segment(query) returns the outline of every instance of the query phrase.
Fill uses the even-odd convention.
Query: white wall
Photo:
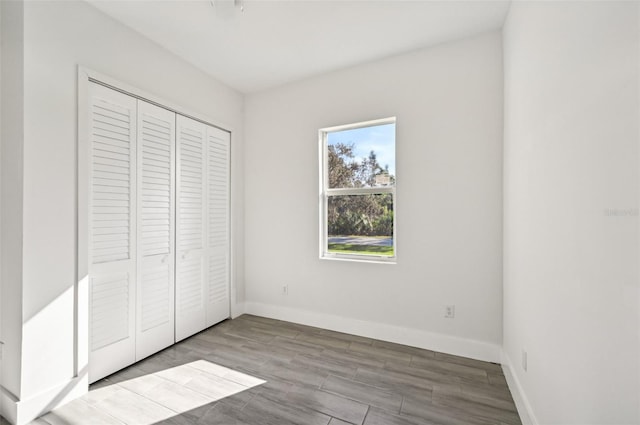
[[[74,392],[75,357],[74,288],[76,281],[76,208],[77,66],[82,65],[182,107],[187,111],[211,118],[214,123],[233,130],[232,153],[234,212],[235,284],[241,303],[244,291],[242,285],[242,212],[242,180],[243,100],[241,95],[183,62],[167,51],[113,20],[82,1],[34,2],[24,4],[24,189],[23,240],[24,248],[22,288],[22,330],[20,381],[18,421],[23,423],[37,409],[51,407],[69,393]],[[80,366],[79,374],[85,373]]]
[[[504,31],[505,92],[504,205],[504,350],[513,375],[512,388],[536,424],[627,424],[640,422],[639,277],[638,273],[639,89],[639,37],[638,2],[513,2]],[[521,367],[522,349],[528,352],[528,371]]]
[[[2,42],[3,38],[2,33],[2,7],[0,4],[0,241],[2,240],[2,178],[1,174],[2,156],[2,85]],[[3,341],[2,336],[2,284],[3,280],[2,275],[2,245],[0,242],[0,344]],[[3,383],[2,360],[2,346],[0,346],[0,393],[2,392]],[[2,396],[0,395],[0,415],[2,411]]]
[[[5,407],[10,396],[19,394],[20,388],[21,305],[22,287],[22,230],[23,144],[23,4],[19,2],[4,2],[0,2],[1,16],[0,27],[2,42],[1,60],[2,70],[0,107],[2,124],[0,128],[1,152],[0,200],[1,234],[1,279],[2,303],[0,307],[0,322],[2,339],[5,343],[3,351],[1,393],[0,397],[1,407]]]
[[[502,58],[500,33],[492,33],[324,75],[245,97],[245,226],[247,311],[496,361],[501,343],[502,283]],[[398,260],[396,265],[331,261],[318,259],[318,128],[397,116],[397,226]],[[456,304],[456,319],[443,318],[446,304]],[[290,288],[286,297],[280,288],[286,284]]]
[[[2,22],[2,8],[0,5],[0,129],[2,128],[2,40],[3,40],[1,27],[3,27]],[[2,280],[2,245],[0,242],[0,342],[2,341]],[[0,241],[2,240],[2,185],[1,170],[0,173]],[[0,345],[0,393],[3,385],[2,360],[1,352],[2,348]],[[2,163],[2,135],[0,130],[0,167]],[[2,398],[0,395],[0,412],[2,412],[1,402],[2,404]]]
[[[2,33],[2,8],[0,5],[0,167],[2,163],[2,136],[1,132],[2,124],[2,39],[3,41]],[[0,342],[2,341],[2,280],[2,245],[0,242]],[[2,240],[2,186],[1,169],[0,172],[0,241]],[[3,383],[2,362],[1,353],[2,348],[0,345],[0,393]],[[0,395],[0,405],[2,402],[2,398]],[[1,405],[0,407],[0,413],[2,410]]]

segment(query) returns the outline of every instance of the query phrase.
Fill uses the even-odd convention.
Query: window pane
[[[327,133],[328,163],[328,170],[329,188],[349,188],[395,186],[395,123],[351,129]]]
[[[328,197],[327,214],[328,227],[327,252],[366,255],[394,256],[393,229],[393,196],[390,192],[386,194],[332,196]]]

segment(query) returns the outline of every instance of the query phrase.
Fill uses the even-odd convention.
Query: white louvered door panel
[[[174,241],[175,223],[174,219],[175,201],[175,113],[138,99],[137,136],[138,159],[137,163],[138,223],[138,265],[137,282],[136,361],[144,358],[174,343],[175,339],[174,332],[174,275],[175,253]]]
[[[176,173],[176,313],[175,321],[176,341],[181,340],[205,328],[206,324],[205,295],[206,269],[207,264],[206,251],[206,155],[206,125],[177,114],[177,135],[176,142],[177,150]]]
[[[89,381],[93,382],[134,362],[135,358],[135,335],[136,225],[135,217],[136,205],[136,100],[123,94],[91,82],[89,88],[89,206],[89,301],[90,334]]]
[[[213,127],[207,127],[207,220],[207,250],[208,270],[206,294],[206,315],[207,327],[230,317],[229,283],[229,254],[230,250],[229,237],[229,185],[230,133]]]

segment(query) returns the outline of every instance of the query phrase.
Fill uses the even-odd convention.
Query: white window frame
[[[396,188],[397,182],[392,186],[353,188],[329,188],[328,155],[328,148],[327,137],[329,133],[340,131],[397,123],[396,117],[386,118],[319,129],[319,168],[320,172],[319,185],[319,255],[321,259],[368,262],[391,264],[396,264],[397,256],[397,231],[396,222],[397,218],[396,201]],[[391,193],[393,205],[393,256],[368,254],[364,255],[328,252],[328,200],[330,196],[351,195],[384,194]]]

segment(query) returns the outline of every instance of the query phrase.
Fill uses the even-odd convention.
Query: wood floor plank
[[[486,369],[444,361],[435,358],[429,358],[413,356],[411,360],[411,366],[424,370],[441,372],[467,378],[471,380],[476,380],[488,383],[488,375]]]
[[[259,370],[268,360],[256,354],[244,351],[239,347],[235,349],[221,348],[217,348],[211,353],[201,357],[204,359],[223,366],[233,369],[237,369],[253,371]]]
[[[357,366],[352,363],[342,361],[326,357],[321,354],[305,354],[299,355],[292,359],[291,363],[297,366],[320,370],[323,375],[333,375],[351,379],[357,371]]]
[[[292,339],[280,337],[276,337],[271,343],[271,344],[288,349],[295,353],[319,353],[324,351],[324,347],[318,345],[311,342],[306,341],[299,339],[292,340]]]
[[[254,424],[267,424],[282,425],[286,424],[307,425],[327,425],[332,417],[317,409],[305,408],[306,404],[297,403],[293,403],[286,396],[282,397],[271,394],[258,395],[252,399],[242,411],[243,415],[252,418]]]
[[[393,349],[386,347],[381,347],[371,346],[357,342],[352,342],[349,347],[349,351],[361,353],[386,361],[409,363],[411,362],[411,354],[398,350]]]
[[[483,368],[489,372],[489,371],[502,374],[502,369],[499,364],[487,362],[454,355],[445,353],[435,352],[435,358],[441,360],[463,365],[467,365],[472,367]]]
[[[489,384],[493,385],[498,386],[506,388],[508,386],[507,383],[505,376],[502,374],[492,373],[488,373]]]
[[[370,338],[348,334],[340,332],[329,330],[322,330],[319,334],[326,336],[330,336],[333,338],[339,339],[350,342],[358,342],[362,344],[368,345],[372,345],[374,341]]]
[[[419,419],[390,413],[386,411],[374,408],[371,408],[365,418],[364,425],[437,425],[437,422],[426,421]]]
[[[307,367],[289,362],[284,362],[271,360],[262,370],[284,381],[307,387],[319,388],[328,374],[325,372],[317,368]]]
[[[222,404],[230,407],[236,409],[241,410],[255,397],[257,393],[255,393],[250,390],[246,390],[225,398],[218,401],[217,404]]]
[[[392,412],[400,413],[402,398],[398,393],[373,386],[357,382],[332,375],[328,377],[322,385],[321,390],[354,400]]]
[[[332,418],[329,423],[329,425],[354,425],[336,418]]]
[[[71,423],[93,425],[123,425],[123,422],[97,408],[94,407],[87,403],[70,403],[52,411],[40,418],[42,424],[59,425],[66,425]],[[30,425],[38,425],[33,423]]]
[[[497,400],[480,397],[475,397],[465,393],[450,392],[446,392],[435,390],[432,396],[432,404],[451,409],[491,421],[500,422],[511,424],[520,424],[519,417],[512,403],[505,402],[501,402]]]
[[[265,334],[287,338],[291,339],[295,339],[301,332],[298,330],[280,326],[267,325],[257,322],[253,322],[255,323],[251,323],[251,328],[259,330]]]
[[[404,353],[420,358],[435,358],[435,353],[434,351],[418,348],[390,342],[378,340],[374,340],[372,346],[387,349],[393,352],[399,352]]]
[[[425,402],[421,399],[416,399],[409,396],[404,398],[402,407],[401,414],[430,421],[447,425],[457,425],[462,423],[472,425],[494,425],[501,422],[513,425],[517,425],[521,424],[519,417],[512,412],[507,411],[500,408],[464,399],[460,394],[451,393],[437,395],[435,392],[431,402]]]
[[[188,339],[196,339],[204,341],[212,347],[225,347],[231,349],[241,346],[247,343],[248,339],[237,336],[224,332],[211,332],[210,330],[202,332]],[[180,344],[182,345],[182,341]]]
[[[220,404],[217,404],[206,411],[204,415],[194,422],[194,425],[253,425],[253,423],[244,421],[243,418],[238,417],[237,410],[231,407]]]
[[[131,391],[121,388],[110,396],[92,405],[94,407],[110,415],[127,424],[150,424],[176,416],[175,412]]]
[[[326,334],[314,334],[299,332],[295,340],[309,342],[315,345],[320,346],[324,348],[343,349],[348,349],[350,345],[353,341],[343,340],[345,339],[336,338],[330,335]]]
[[[346,350],[335,350],[325,349],[320,354],[323,358],[343,362],[346,364],[350,364],[356,367],[362,367],[381,368],[386,364],[384,359],[377,358],[367,354]]]
[[[433,370],[421,368],[418,368],[408,365],[393,363],[386,363],[384,369],[388,372],[390,377],[394,377],[402,383],[403,378],[407,380],[407,383],[422,381],[432,385],[437,384],[450,385],[455,384],[459,384],[463,382],[463,377],[455,373],[441,370]]]
[[[461,392],[486,398],[506,401],[513,404],[513,400],[508,387],[498,385],[478,383],[461,382],[459,386]]]
[[[302,388],[288,394],[287,400],[294,405],[305,406],[310,409],[320,412],[328,416],[337,418],[350,423],[359,425],[363,423],[364,419],[369,407],[368,405],[357,401],[341,397],[337,395],[318,390],[302,389]]]
[[[199,392],[194,391],[184,386],[169,381],[163,380],[163,382],[145,391],[142,395],[146,398],[150,399],[163,406],[179,414],[212,403],[214,399]]]
[[[226,335],[235,336],[239,338],[243,338],[249,340],[264,343],[269,343],[277,336],[272,333],[267,333],[263,331],[257,327],[247,327],[249,326],[235,329],[225,332]]]
[[[421,391],[433,389],[434,385],[440,382],[448,383],[452,381],[445,376],[438,374],[428,374],[424,372],[420,374],[413,371],[394,370],[385,367],[376,369],[366,368],[359,368],[353,380],[388,390],[393,390],[404,395],[416,389]]]
[[[249,353],[251,355],[255,355],[270,359],[284,361],[289,361],[300,354],[287,347],[284,347],[278,344],[268,344],[258,343],[251,341],[244,344],[239,348],[241,351]]]
[[[410,397],[404,397],[401,413],[401,417],[406,417],[420,424],[458,425],[462,424],[469,425],[495,425],[495,422],[489,421],[471,416],[458,410],[431,404],[433,403],[426,403],[422,400],[417,400]]]

